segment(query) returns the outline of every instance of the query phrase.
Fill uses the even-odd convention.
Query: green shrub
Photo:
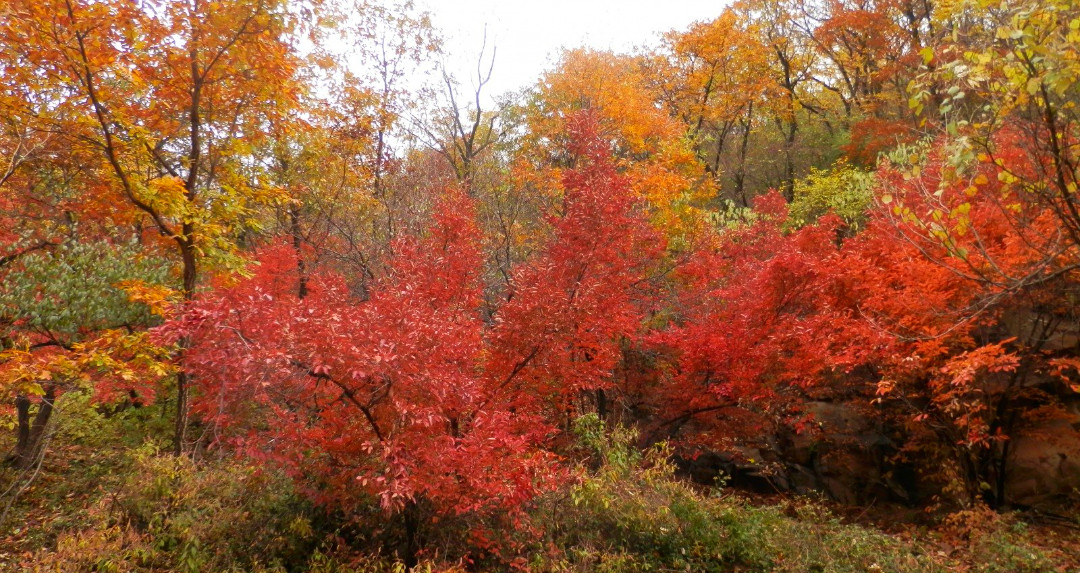
[[[865,223],[866,213],[872,203],[873,198],[874,174],[859,170],[842,160],[829,169],[823,170],[812,168],[807,176],[795,182],[794,197],[789,209],[789,224],[799,227],[812,223],[831,210],[853,229],[857,229]]]
[[[837,573],[875,571],[917,572],[931,570],[928,559],[917,554],[912,548],[888,536],[860,527],[841,524],[822,507],[805,502],[758,508],[739,498],[704,494],[675,477],[668,449],[661,444],[641,455],[633,445],[633,433],[621,428],[607,433],[594,415],[579,420],[577,429],[581,442],[599,463],[597,469],[584,476],[571,491],[545,499],[536,512],[537,525],[545,532],[543,547],[532,560],[535,570],[628,572],[665,571],[726,572],[734,571],[789,572],[828,571]]]
[[[128,461],[114,466],[124,469],[121,478],[109,483],[109,490],[81,512],[84,517],[56,535],[55,546],[35,554],[33,571],[170,571],[179,573],[248,572],[299,570],[304,567],[318,540],[312,525],[312,507],[294,492],[290,482],[282,476],[231,460],[210,460],[196,464],[190,458],[161,454],[151,442],[126,454]]]
[[[641,452],[633,432],[624,428],[606,429],[596,416],[585,416],[576,425],[583,470],[578,481],[537,501],[526,527],[519,531],[499,519],[481,524],[512,539],[505,552],[485,554],[462,533],[477,524],[472,521],[439,520],[424,560],[415,571],[501,571],[630,573],[655,571],[821,573],[943,573],[950,570],[977,573],[1034,573],[1066,571],[1069,560],[1057,547],[1067,545],[1046,532],[1034,532],[1013,518],[981,507],[952,515],[940,529],[913,538],[887,535],[871,528],[844,524],[819,503],[800,499],[759,507],[721,488],[702,489],[676,478],[667,447],[660,445]],[[404,573],[404,567],[373,531],[385,526],[385,514],[374,511],[347,529],[338,529],[297,494],[286,477],[231,459],[191,460],[160,453],[157,439],[129,449],[130,433],[145,425],[154,412],[150,407],[105,416],[76,392],[64,398],[67,421],[78,422],[77,429],[60,429],[69,447],[53,456],[36,485],[17,509],[46,531],[33,537],[34,549],[20,560],[28,573],[132,572],[267,573]]]
[[[268,565],[275,566],[294,565],[303,561],[312,548],[314,535],[309,504],[295,494],[289,480],[272,472],[259,470],[249,465],[225,460],[204,462],[198,465],[188,458],[162,455],[151,445],[134,451],[134,469],[119,492],[118,504],[131,523],[154,539],[155,549],[166,555],[177,571],[188,572],[207,570],[220,571]]]

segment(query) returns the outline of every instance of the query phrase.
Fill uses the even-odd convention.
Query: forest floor
[[[584,473],[581,482],[538,502],[530,515],[531,535],[505,535],[503,549],[467,550],[470,536],[462,524],[449,519],[427,537],[429,550],[422,555],[421,570],[503,571],[511,567],[528,571],[584,571],[937,572],[1021,573],[1028,572],[1080,572],[1080,522],[1028,512],[1002,514],[979,507],[942,516],[894,505],[876,504],[862,508],[782,495],[753,495],[727,488],[707,492],[673,477],[670,466],[651,458],[631,455]],[[372,523],[345,525],[307,503],[285,479],[231,458],[178,459],[166,453],[169,420],[156,406],[104,416],[80,397],[65,400],[45,459],[31,480],[9,468],[1,470],[0,572],[126,572],[175,571],[189,573],[297,571],[314,573],[403,571],[393,548],[400,546],[391,521],[372,511]],[[0,449],[10,449],[10,436],[3,437]]]

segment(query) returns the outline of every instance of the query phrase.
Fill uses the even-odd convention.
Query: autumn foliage
[[[347,530],[376,514],[404,533],[405,559],[415,561],[428,531],[464,531],[469,545],[454,555],[506,556],[545,537],[532,518],[599,465],[629,471],[632,448],[649,446],[656,469],[676,459],[690,475],[743,472],[779,491],[823,490],[845,504],[884,499],[921,508],[1006,508],[1019,500],[1076,501],[1069,482],[1080,470],[1046,435],[1075,441],[1080,365],[1080,238],[1077,10],[1063,2],[964,2],[744,0],[633,55],[583,49],[566,51],[530,92],[496,110],[482,109],[483,70],[474,98],[461,98],[459,81],[444,73],[448,106],[427,123],[413,117],[403,77],[437,47],[426,16],[404,5],[264,2],[14,2],[0,18],[0,395],[10,406],[15,445],[10,461],[26,476],[42,465],[57,404],[67,395],[91,395],[102,413],[156,406],[171,416],[174,455],[235,457],[286,473],[298,489]],[[1062,456],[1051,492],[1041,476],[1017,478],[1024,443]],[[841,450],[863,460],[860,489],[837,487],[824,459]],[[348,39],[371,67],[354,71],[329,36]],[[604,423],[637,431],[617,430],[620,460],[604,444]]]
[[[309,485],[325,500],[349,506],[372,496],[391,512],[422,501],[452,514],[517,508],[563,475],[550,446],[559,421],[581,391],[605,389],[619,360],[620,341],[638,332],[647,303],[646,279],[660,246],[626,185],[607,159],[591,118],[582,115],[573,128],[579,167],[567,173],[562,213],[551,214],[552,239],[541,255],[515,273],[512,291],[489,325],[481,312],[481,262],[473,201],[458,191],[448,190],[438,206],[429,232],[395,242],[386,275],[363,301],[331,272],[307,277],[305,296],[299,295],[296,260],[290,244],[272,244],[260,251],[253,276],[200,298],[176,320],[158,331],[170,341],[185,337],[194,341],[184,360],[200,386],[195,411],[214,428],[216,439],[286,463],[299,476],[320,476]]]

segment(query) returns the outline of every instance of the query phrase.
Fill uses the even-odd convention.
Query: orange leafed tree
[[[656,58],[653,84],[670,113],[682,121],[687,138],[693,143],[699,160],[723,195],[748,205],[746,193],[747,159],[751,134],[757,127],[761,113],[770,99],[781,96],[768,73],[768,53],[766,47],[733,11],[726,9],[720,17],[710,22],[695,23],[687,31],[671,32],[666,36],[664,48]],[[732,183],[731,189],[722,188],[721,181],[729,176]]]
[[[617,165],[627,176],[632,189],[650,205],[654,224],[670,237],[679,237],[694,232],[701,223],[701,207],[713,194],[711,180],[704,177],[704,170],[683,135],[684,127],[664,110],[658,107],[642,61],[637,58],[600,51],[577,50],[565,52],[557,68],[545,75],[528,113],[529,134],[522,153],[535,169],[555,174],[572,165],[566,156],[568,125],[577,112],[588,111],[597,117],[600,135],[611,140]],[[559,182],[559,176],[547,176],[548,180]]]
[[[0,31],[0,51],[4,60],[18,63],[5,69],[6,81],[23,87],[27,107],[39,103],[49,130],[96,161],[88,167],[101,175],[103,184],[91,190],[103,205],[125,205],[120,221],[151,232],[177,258],[182,298],[191,299],[199,283],[199,269],[208,266],[236,266],[233,238],[251,226],[256,207],[277,200],[280,194],[260,181],[253,153],[270,124],[295,105],[299,88],[294,80],[298,64],[293,35],[303,22],[284,2],[244,1],[223,3],[202,1],[133,3],[124,1],[90,2],[75,0],[35,2],[17,0],[6,5],[7,23]],[[186,425],[187,374],[182,368],[177,378],[176,451],[182,447]],[[186,341],[180,341],[180,361]]]

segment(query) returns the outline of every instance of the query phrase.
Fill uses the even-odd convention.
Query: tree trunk
[[[30,410],[31,402],[27,396],[21,394],[16,397],[15,403],[17,414],[17,442],[15,451],[12,457],[12,460],[21,461],[22,453],[26,451],[29,442],[30,430]]]
[[[304,299],[308,293],[307,277],[303,252],[303,238],[300,223],[300,218],[299,207],[295,204],[289,207],[290,230],[294,250],[297,262],[298,284],[298,298]]]
[[[191,343],[189,337],[182,337],[178,342],[176,358],[179,369],[177,376],[177,398],[173,450],[175,455],[180,455],[183,451],[184,443],[188,421],[188,397],[189,375],[184,369],[184,356]],[[194,226],[190,223],[183,223],[184,238],[180,243],[183,266],[183,279],[182,290],[184,303],[188,303],[193,299],[197,276],[197,270],[196,247],[194,241]]]
[[[793,114],[790,124],[786,133],[785,144],[785,168],[783,186],[783,194],[787,202],[790,203],[794,201],[795,173],[795,168],[793,154],[797,129]]]
[[[177,374],[177,400],[175,421],[174,428],[173,451],[174,455],[178,456],[183,453],[184,443],[186,437],[187,421],[187,384],[188,380],[187,373],[182,370]],[[180,342],[181,348],[177,356],[182,356],[184,351],[188,345],[187,339],[185,339]]]
[[[56,385],[50,385],[42,397],[37,413],[31,424],[29,412],[31,401],[25,396],[21,395],[17,397],[16,402],[18,421],[18,438],[15,451],[12,457],[13,464],[21,470],[29,469],[34,466],[43,454],[43,445],[46,429],[53,413],[56,394]]]
[[[749,201],[746,195],[745,185],[747,156],[748,152],[748,144],[751,132],[752,125],[753,103],[751,102],[747,108],[746,117],[745,121],[740,120],[740,124],[742,128],[742,136],[739,148],[739,160],[737,169],[734,176],[735,186],[735,196],[739,199],[742,206],[749,207]]]
[[[420,549],[419,536],[420,516],[419,507],[415,501],[409,501],[406,505],[403,511],[406,547],[404,558],[404,564],[408,570],[413,570],[418,563],[418,556]]]

